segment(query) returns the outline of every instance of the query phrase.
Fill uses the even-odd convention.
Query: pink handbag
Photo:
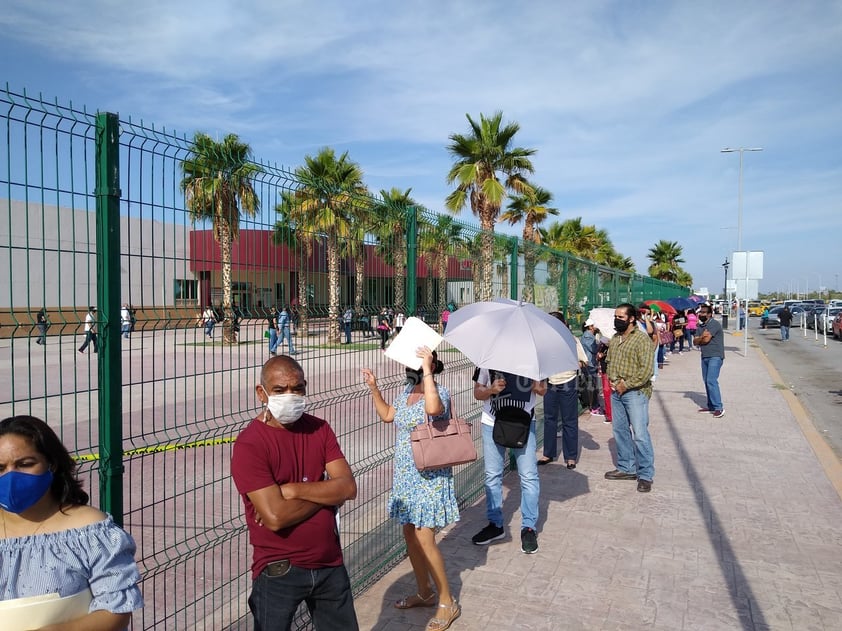
[[[475,461],[478,457],[471,433],[471,424],[463,420],[452,418],[448,420],[431,420],[427,417],[427,422],[418,425],[411,431],[410,438],[414,461],[418,470],[423,471],[450,467]]]

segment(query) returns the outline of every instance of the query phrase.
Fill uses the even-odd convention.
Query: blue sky
[[[842,264],[842,1],[722,1],[678,2],[537,0],[526,2],[438,0],[297,2],[282,0],[124,3],[111,0],[5,0],[0,18],[0,81],[92,110],[114,111],[190,135],[198,129],[212,134],[236,133],[252,145],[258,159],[293,167],[328,144],[361,164],[370,189],[411,187],[415,198],[433,211],[442,211],[450,158],[446,150],[449,133],[467,133],[466,115],[499,111],[522,126],[517,144],[536,149],[534,181],[553,192],[561,219],[577,216],[608,231],[617,249],[646,274],[648,249],[660,239],[680,242],[695,285],[718,293],[723,283],[722,262],[737,246],[739,156],[719,153],[723,147],[763,147],[763,152],[745,154],[743,172],[743,249],[765,251],[763,292],[838,286]]]

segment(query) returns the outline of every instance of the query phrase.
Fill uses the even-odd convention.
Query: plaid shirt
[[[636,328],[627,337],[617,334],[610,340],[607,358],[608,366],[607,376],[613,384],[623,378],[628,390],[640,389],[647,397],[651,397],[652,391],[652,384],[651,380],[654,370],[654,348],[651,339],[633,323],[630,324]]]

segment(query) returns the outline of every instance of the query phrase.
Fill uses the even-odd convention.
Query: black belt
[[[289,560],[280,560],[268,564],[261,572],[264,575],[271,577],[276,577],[283,576],[288,573],[291,567]]]

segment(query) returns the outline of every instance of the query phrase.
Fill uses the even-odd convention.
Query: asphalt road
[[[806,329],[806,338],[801,327],[792,327],[789,342],[781,342],[779,329],[759,329],[759,318],[750,318],[749,328],[750,334],[749,343],[758,345],[771,361],[784,380],[783,385],[795,393],[810,415],[816,428],[825,438],[838,458],[842,461],[842,342],[827,335],[827,344],[821,334],[817,338],[814,330]]]

